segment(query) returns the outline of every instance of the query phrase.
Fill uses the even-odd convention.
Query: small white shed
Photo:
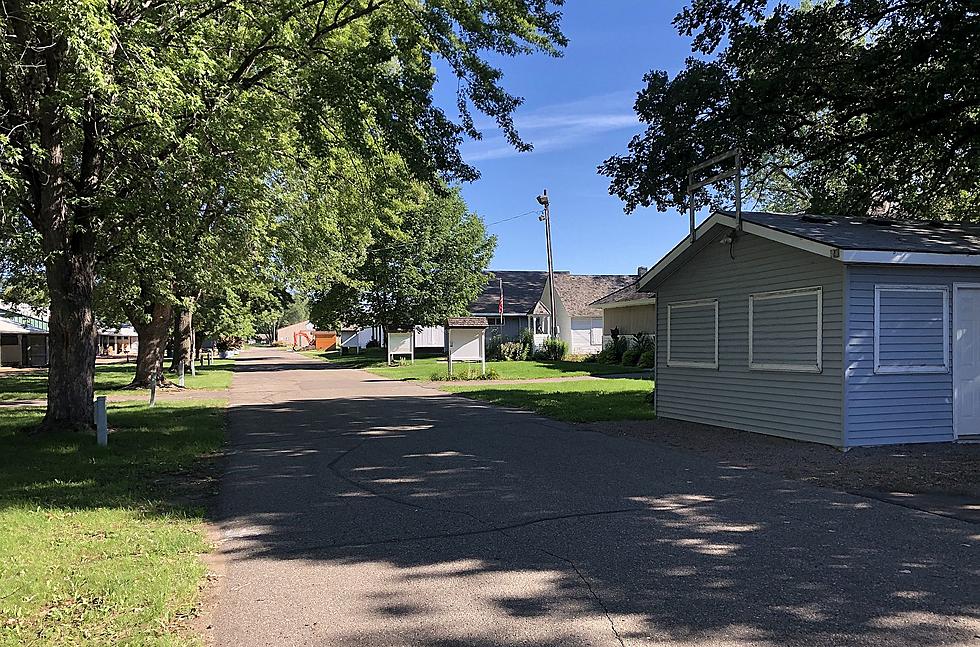
[[[481,362],[481,373],[486,373],[486,355],[485,346],[488,321],[487,317],[461,317],[448,319],[446,327],[448,354],[448,371],[451,376],[453,362]]]
[[[408,330],[387,330],[387,355],[388,363],[391,364],[394,357],[400,355],[408,355],[414,365],[415,339],[415,332],[413,328]]]

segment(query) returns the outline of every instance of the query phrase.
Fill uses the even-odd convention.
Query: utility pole
[[[552,253],[550,223],[550,204],[546,189],[544,189],[542,194],[536,198],[538,202],[544,207],[544,213],[539,217],[539,221],[545,222],[547,251],[548,268],[550,295],[550,317],[549,336],[553,338],[557,337],[555,305],[555,298],[554,277]]]

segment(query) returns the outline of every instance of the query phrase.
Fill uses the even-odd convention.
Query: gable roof
[[[603,309],[614,307],[621,307],[635,305],[645,305],[655,303],[656,299],[648,293],[640,292],[638,279],[634,275],[630,284],[595,301],[591,305],[596,308]]]
[[[762,212],[742,212],[743,232],[847,263],[864,264],[893,264],[959,266],[980,266],[980,224],[948,221],[895,221],[877,218],[860,218]],[[638,281],[638,290],[649,293],[651,281],[677,262],[682,261],[697,253],[704,245],[717,237],[712,230],[718,227],[728,230],[735,229],[736,223],[733,211],[716,211],[698,227],[695,242],[688,235]]]
[[[591,305],[594,301],[611,292],[623,288],[636,281],[636,277],[632,275],[586,275],[556,274],[554,279],[556,295],[570,316],[601,316],[601,311]]]
[[[499,300],[499,281],[503,281],[505,315],[525,315],[534,314],[542,295],[548,276],[547,271],[495,270],[487,274],[487,284],[482,293],[470,304],[469,311],[473,314],[498,314]]]

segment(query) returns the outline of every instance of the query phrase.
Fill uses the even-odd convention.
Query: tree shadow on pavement
[[[318,629],[320,638],[337,645],[402,644],[432,645],[585,645],[601,632],[613,644],[916,645],[970,644],[980,633],[978,526],[800,483],[633,439],[610,437],[517,411],[500,409],[455,397],[406,395],[295,401],[234,407],[230,412],[231,453],[216,521],[225,537],[218,547],[233,566],[262,562],[286,607],[268,611],[308,622],[341,595],[344,620]],[[290,569],[307,569],[322,597],[310,600],[302,591],[306,576],[287,581]],[[250,590],[228,588],[223,605],[249,605]]]

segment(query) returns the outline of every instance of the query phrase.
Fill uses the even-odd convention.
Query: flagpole
[[[503,288],[502,279],[498,279],[499,283],[500,298],[499,307],[500,326],[500,330],[499,334],[501,338],[503,337],[504,323],[504,293]]]

